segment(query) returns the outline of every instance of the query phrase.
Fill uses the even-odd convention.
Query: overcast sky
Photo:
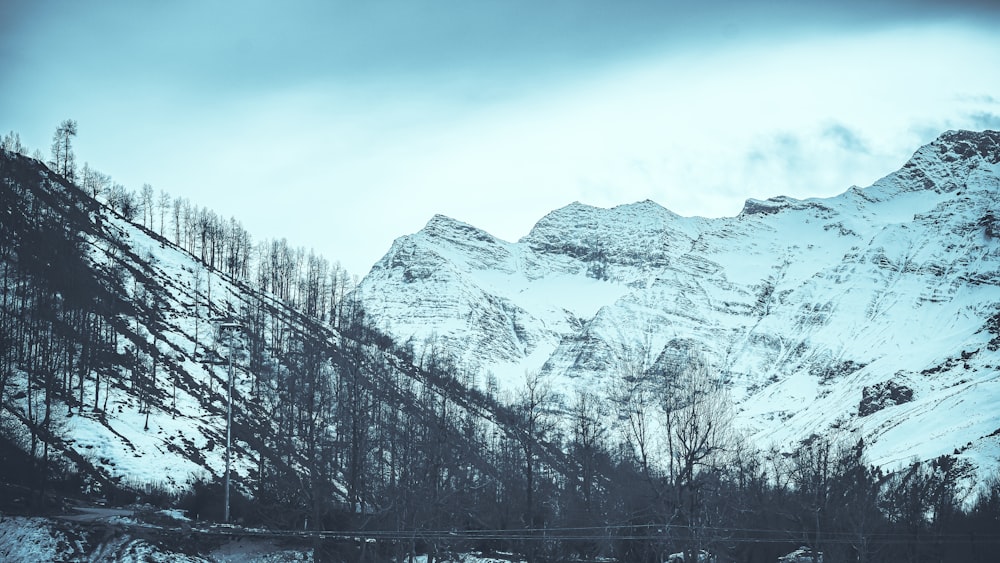
[[[416,231],[438,212],[514,241],[547,212],[575,201],[606,207],[649,198],[682,215],[733,216],[747,198],[832,196],[854,185],[865,186],[899,167],[913,151],[948,128],[1000,129],[1000,2],[839,1],[820,8],[816,2],[548,1],[150,1],[100,2],[9,0],[0,2],[0,127],[47,154],[53,131],[63,118],[78,120],[77,157],[135,190],[145,183],[241,220],[256,238],[287,237],[292,244],[313,248],[362,276],[398,236]]]

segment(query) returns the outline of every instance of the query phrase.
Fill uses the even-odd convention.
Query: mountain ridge
[[[1000,451],[994,432],[1000,424],[991,414],[973,414],[966,432],[955,430],[922,443],[915,422],[904,440],[886,416],[933,418],[923,401],[973,401],[974,390],[949,394],[944,378],[958,382],[968,370],[977,389],[988,389],[986,409],[1000,396],[993,372],[1000,359],[984,346],[1000,294],[1000,245],[995,236],[1000,208],[1000,132],[949,131],[917,150],[903,166],[866,188],[853,188],[830,198],[748,200],[738,216],[725,218],[682,217],[649,200],[603,209],[575,202],[546,214],[518,243],[507,243],[469,225],[478,237],[424,246],[425,230],[397,239],[405,254],[395,245],[358,285],[363,304],[396,338],[413,341],[436,340],[469,370],[496,373],[502,385],[513,386],[525,370],[540,370],[568,388],[600,390],[625,351],[649,346],[647,370],[672,342],[694,342],[737,397],[741,420],[761,441],[771,435],[787,449],[810,435],[839,427],[869,440],[878,464],[891,465],[965,449],[978,465],[995,468]],[[916,399],[858,416],[863,389],[884,389],[895,380],[913,383]],[[401,270],[431,268],[438,277],[433,289],[416,278],[401,287]],[[971,353],[958,370],[950,359]],[[919,375],[943,365],[936,379]],[[420,260],[432,247],[436,262]],[[955,415],[963,410],[949,402]]]

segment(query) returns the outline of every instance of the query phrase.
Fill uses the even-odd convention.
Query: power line
[[[517,541],[674,541],[688,539],[681,537],[671,537],[669,530],[697,531],[712,534],[701,539],[710,542],[735,543],[806,543],[809,539],[788,531],[738,528],[677,526],[660,526],[653,524],[600,526],[598,527],[581,527],[539,528],[512,530],[432,530],[384,531],[376,530],[358,531],[310,530],[306,531],[229,528],[196,529],[191,532],[226,535],[313,538],[348,541],[411,541],[415,539],[445,541],[479,541],[494,540]],[[914,534],[886,533],[854,534],[847,532],[831,532],[822,536],[821,544],[851,545],[862,541],[871,545],[921,545],[1000,544],[1000,535],[950,534]],[[664,528],[663,532],[613,534],[613,530],[641,529]],[[750,534],[758,534],[764,537],[756,537]]]

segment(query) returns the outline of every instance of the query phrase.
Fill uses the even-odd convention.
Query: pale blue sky
[[[916,148],[948,128],[1000,128],[1000,7],[994,2],[851,1],[817,7],[811,2],[532,1],[96,2],[10,0],[0,4],[0,130],[17,130],[28,145],[47,152],[53,130],[63,118],[78,120],[77,156],[135,190],[144,182],[240,219],[256,237],[286,236],[292,243],[315,248],[361,275],[387,250],[393,238],[418,230],[436,212],[467,221],[509,241],[519,239],[545,213],[575,200],[607,207],[649,198],[683,215],[735,216],[746,198],[827,196],[870,182],[900,166]]]

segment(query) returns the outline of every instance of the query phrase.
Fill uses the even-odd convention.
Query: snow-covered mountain
[[[525,370],[540,370],[559,381],[559,387],[602,390],[623,357],[642,356],[650,368],[692,351],[704,357],[735,398],[739,420],[762,444],[787,448],[816,433],[866,441],[871,462],[893,467],[913,459],[956,453],[980,467],[995,467],[1000,459],[1000,132],[952,131],[918,150],[902,168],[866,188],[854,187],[833,198],[748,200],[739,216],[715,219],[680,217],[650,200],[605,210],[574,202],[545,216],[519,242],[506,242],[470,225],[437,215],[420,232],[399,238],[362,281],[355,294],[380,327],[403,342],[445,350],[470,373],[495,373],[502,388],[518,385]]]

